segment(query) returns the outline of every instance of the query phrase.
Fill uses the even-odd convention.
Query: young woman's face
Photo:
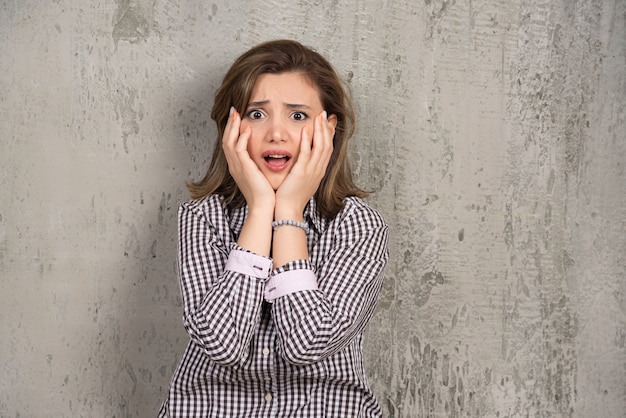
[[[314,135],[314,118],[324,110],[321,103],[318,90],[301,74],[292,72],[279,74],[263,74],[258,77],[252,92],[250,102],[243,112],[240,132],[244,132],[247,127],[251,127],[251,135],[248,142],[248,153],[275,190],[277,190],[291,170],[297,159],[299,153],[303,129],[308,126],[309,134]]]

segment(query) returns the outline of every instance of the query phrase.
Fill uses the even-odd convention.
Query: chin
[[[285,179],[286,178],[279,178],[273,177],[275,178],[270,177],[268,178],[267,178],[270,184],[274,191],[277,191],[279,188],[283,183]]]
[[[270,184],[275,192],[277,191],[282,184],[282,180],[281,182],[276,182],[270,183]]]

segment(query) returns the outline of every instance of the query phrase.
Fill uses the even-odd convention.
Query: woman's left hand
[[[304,209],[307,203],[317,190],[326,172],[333,150],[333,141],[336,123],[335,115],[328,117],[325,110],[314,119],[314,129],[312,136],[307,125],[303,130],[298,158],[291,171],[276,192],[275,219],[288,219],[301,220]]]

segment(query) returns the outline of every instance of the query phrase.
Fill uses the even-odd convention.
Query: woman
[[[191,338],[173,378],[159,416],[188,417],[380,417],[381,410],[368,384],[362,361],[362,334],[373,313],[383,279],[383,271],[387,261],[387,227],[380,215],[360,199],[366,194],[354,185],[347,158],[347,142],[353,131],[354,112],[340,80],[331,65],[319,54],[295,41],[281,40],[260,44],[240,56],[231,67],[216,94],[211,116],[216,122],[221,140],[215,146],[210,166],[204,179],[189,186],[193,200],[181,205],[179,212],[179,275],[184,304],[184,325]]]

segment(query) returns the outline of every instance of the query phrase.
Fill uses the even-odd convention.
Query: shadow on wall
[[[170,87],[154,94],[153,114],[144,118],[143,125],[163,126],[151,136],[140,128],[124,138],[124,143],[137,162],[137,177],[130,192],[134,197],[127,209],[133,220],[122,224],[127,236],[119,262],[123,266],[117,298],[119,305],[119,319],[113,322],[110,338],[117,341],[113,348],[115,354],[107,358],[102,368],[103,381],[107,380],[105,399],[110,402],[112,412],[126,416],[155,416],[167,393],[169,382],[188,341],[182,322],[182,304],[176,270],[177,240],[177,211],[180,203],[188,199],[185,181],[197,178],[207,169],[216,134],[209,114],[214,90],[211,80],[216,72],[211,69],[196,72],[207,76],[205,80],[200,77],[189,83],[174,81]],[[141,145],[133,146],[132,141],[142,144],[152,141],[150,152],[142,153]]]

